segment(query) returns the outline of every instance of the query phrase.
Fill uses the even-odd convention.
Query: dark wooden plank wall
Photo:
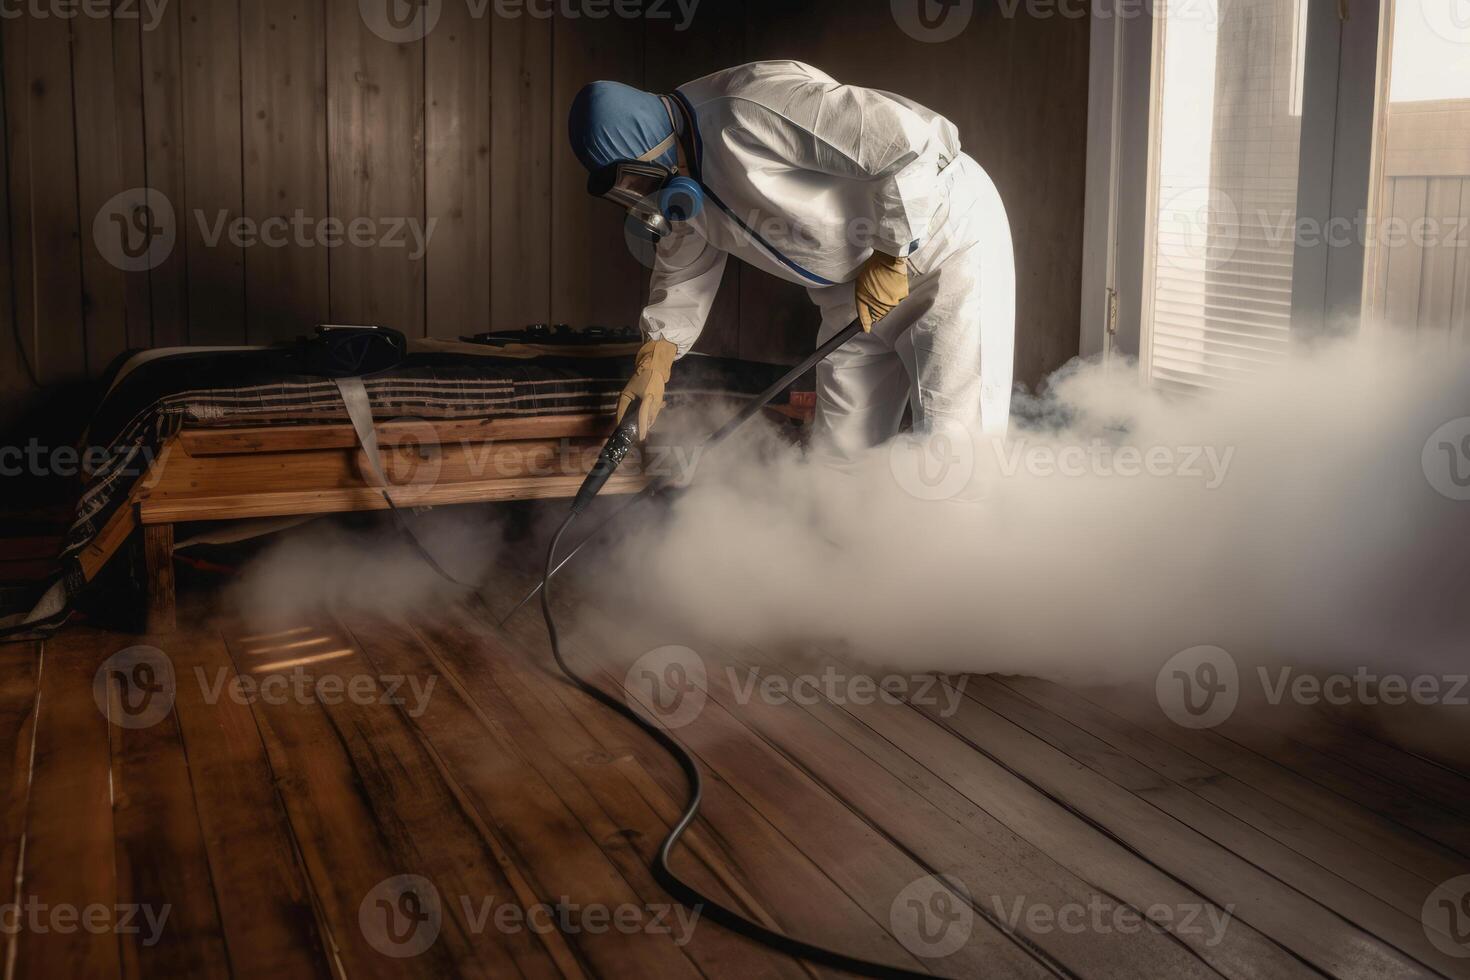
[[[1018,377],[1032,383],[1076,352],[1086,99],[1088,22],[1080,18],[1006,18],[986,4],[957,40],[923,44],[896,28],[889,2],[702,0],[687,30],[674,3],[660,4],[670,18],[496,16],[494,0],[435,0],[415,8],[431,30],[362,15],[358,0],[169,0],[155,23],[146,5],[117,2],[128,18],[3,18],[4,133],[0,326],[0,418],[9,423],[36,379],[46,386],[96,377],[120,350],[136,345],[258,343],[296,336],[318,322],[377,322],[440,338],[534,322],[632,324],[646,292],[646,273],[629,254],[612,209],[584,196],[582,171],[566,146],[564,108],[582,83],[604,76],[659,90],[739,61],[788,56],[812,62],[846,81],[899,91],[943,111],[961,125],[968,150],[992,173],[1008,203],[1017,241],[1020,280]],[[786,361],[810,344],[816,320],[800,289],[732,264],[702,347],[709,352]],[[167,215],[141,213],[116,195],[146,186],[165,197],[173,212],[174,247],[150,269],[111,261],[118,248],[93,232],[101,213],[103,233],[163,226]],[[414,254],[414,238],[368,247],[298,241],[296,217],[312,222],[369,220],[377,238],[405,221],[432,232],[426,256]],[[261,241],[241,248],[229,225],[243,216],[262,232]]]

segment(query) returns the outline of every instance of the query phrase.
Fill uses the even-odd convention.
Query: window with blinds
[[[1225,387],[1284,357],[1288,348],[1295,235],[1306,0],[1170,0],[1159,5],[1161,54],[1154,133],[1151,241],[1141,361],[1150,380],[1160,387],[1188,390]]]

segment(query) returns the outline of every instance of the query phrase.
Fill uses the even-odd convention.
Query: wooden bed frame
[[[351,424],[319,424],[266,427],[183,430],[167,440],[145,475],[93,541],[77,556],[84,576],[89,582],[139,527],[142,531],[150,629],[172,629],[175,623],[174,524],[388,509]],[[494,420],[387,422],[375,427],[394,504],[405,507],[571,497],[576,493],[612,427],[611,418],[594,415],[566,415]],[[604,493],[635,493],[651,480],[636,452],[609,482]]]

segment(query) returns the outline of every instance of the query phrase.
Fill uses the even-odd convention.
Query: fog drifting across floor
[[[851,473],[834,472],[759,434],[713,453],[656,531],[631,537],[619,551],[617,580],[636,583],[639,598],[734,644],[816,643],[902,670],[1012,672],[1087,683],[1151,680],[1175,652],[1206,643],[1225,648],[1241,665],[1288,664],[1321,671],[1463,672],[1470,617],[1470,502],[1445,495],[1470,496],[1470,429],[1470,385],[1470,349],[1380,335],[1307,351],[1231,390],[1183,398],[1147,390],[1131,366],[1073,363],[1051,379],[1040,396],[1021,400],[1009,442],[902,440],[861,460]]]
[[[1040,396],[1020,399],[1009,440],[898,441],[841,472],[808,459],[769,429],[752,432],[701,459],[696,479],[660,517],[626,524],[618,547],[588,549],[568,581],[626,597],[623,613],[685,620],[726,646],[812,643],[902,671],[1014,672],[1090,684],[1150,680],[1176,652],[1203,644],[1222,646],[1245,668],[1262,664],[1347,672],[1462,674],[1470,622],[1470,502],[1445,495],[1470,496],[1470,464],[1470,412],[1470,351],[1391,337],[1338,344],[1303,355],[1228,392],[1181,399],[1145,389],[1131,366],[1074,363],[1049,380]],[[385,522],[368,531],[321,523],[285,534],[252,562],[226,596],[235,609],[257,624],[278,623],[324,611],[425,612],[458,597]],[[478,581],[515,547],[541,551],[545,536],[506,546],[495,508],[451,508],[411,518],[426,546],[455,576]],[[722,417],[669,411],[658,427],[664,440],[709,431]],[[662,462],[683,467],[689,457],[668,453]],[[545,521],[562,515],[555,503],[543,507]]]
[[[417,612],[432,614],[445,603],[462,597],[464,592],[445,582],[413,549],[386,516],[373,527],[345,527],[327,519],[282,534],[249,562],[223,596],[229,609],[257,628],[284,627],[324,614],[377,613],[395,617]],[[478,582],[501,556],[503,546],[500,522],[484,511],[453,508],[408,516],[416,534],[446,572],[466,582]]]

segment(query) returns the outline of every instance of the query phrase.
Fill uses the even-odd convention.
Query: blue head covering
[[[660,97],[618,82],[596,81],[582,88],[573,101],[569,118],[569,133],[572,149],[585,168],[592,172],[620,160],[637,160],[666,140],[675,131]],[[672,145],[653,161],[674,168],[677,162],[676,148]]]

